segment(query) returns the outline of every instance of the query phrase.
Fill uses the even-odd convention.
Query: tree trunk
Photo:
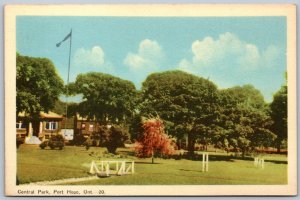
[[[277,153],[280,153],[281,151],[281,145],[279,143],[277,146]]]
[[[152,164],[154,164],[154,153],[152,149],[152,158],[151,156],[152,160]]]
[[[33,120],[32,122],[33,136],[34,136],[38,137],[39,135],[39,130],[40,122],[37,120]]]
[[[188,138],[188,152],[189,156],[192,156],[190,157],[194,156],[194,152],[195,140],[192,134],[193,133],[189,133]]]

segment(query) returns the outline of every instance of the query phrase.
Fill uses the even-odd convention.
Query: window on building
[[[89,131],[92,131],[90,132],[94,131],[94,126],[95,125],[91,124],[89,126]]]
[[[16,128],[19,129],[25,129],[26,127],[25,123],[24,123],[21,121],[16,123]]]
[[[85,129],[86,125],[87,124],[83,123],[81,125],[81,129]]]
[[[48,130],[56,130],[58,127],[58,122],[46,122],[46,126],[45,129]]]

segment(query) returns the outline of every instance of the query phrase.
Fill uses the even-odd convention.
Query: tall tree
[[[271,112],[271,116],[274,122],[272,129],[273,129],[274,133],[276,133],[277,137],[276,141],[277,151],[280,152],[282,141],[287,139],[287,110],[288,106],[287,101],[287,85],[285,85],[281,87],[281,89],[273,96],[273,100],[270,106]]]
[[[166,125],[166,132],[182,140],[186,133],[188,137],[188,148],[190,155],[193,155],[196,139],[204,135],[215,119],[215,110],[218,96],[217,95],[217,87],[211,82],[205,79],[180,71],[166,71],[168,72],[155,73],[148,76],[142,86],[142,95],[141,114],[147,116],[154,116],[159,115]]]
[[[63,92],[63,81],[58,74],[53,63],[49,59],[45,58],[38,58],[23,56],[17,53],[17,58],[16,62],[17,66],[16,85],[17,94],[16,101],[17,108],[16,109],[17,113],[24,112],[28,114],[31,118],[32,123],[33,127],[33,134],[37,136],[38,134],[38,129],[39,125],[38,121],[39,113],[42,111],[47,112],[54,107],[55,103],[58,99],[59,95]]]
[[[137,93],[134,85],[132,82],[115,77],[111,75],[95,72],[91,72],[86,74],[79,74],[77,77],[73,88],[76,88],[76,92],[83,95],[83,101],[79,105],[79,112],[82,116],[86,116],[92,119],[96,119],[97,121],[105,124],[109,122],[117,124],[127,121],[129,117],[132,117],[135,111],[136,93]]]
[[[230,148],[240,149],[244,155],[248,150],[252,150],[256,147],[263,146],[267,147],[271,145],[276,136],[270,130],[272,123],[270,116],[268,116],[267,107],[260,92],[250,85],[247,85],[242,87],[238,86],[220,91],[220,109],[218,124],[218,129],[215,133],[213,140],[219,146],[225,148]]]

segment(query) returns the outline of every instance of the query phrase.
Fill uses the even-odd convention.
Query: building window
[[[21,121],[16,123],[16,128],[19,129],[25,129],[26,128],[25,123],[24,123]]]
[[[46,122],[46,126],[45,129],[48,130],[56,130],[58,126],[58,123],[56,122]]]
[[[94,126],[95,125],[91,124],[89,126],[89,130],[91,133],[94,129]]]
[[[86,124],[84,123],[81,124],[81,129],[84,130],[86,126]]]

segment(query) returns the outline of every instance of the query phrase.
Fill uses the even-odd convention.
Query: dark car
[[[47,141],[45,141],[40,144],[40,148],[43,149],[44,149],[48,146],[52,149],[58,148],[58,149],[62,150],[64,146],[64,140],[63,136],[58,134],[59,135],[54,135]]]

